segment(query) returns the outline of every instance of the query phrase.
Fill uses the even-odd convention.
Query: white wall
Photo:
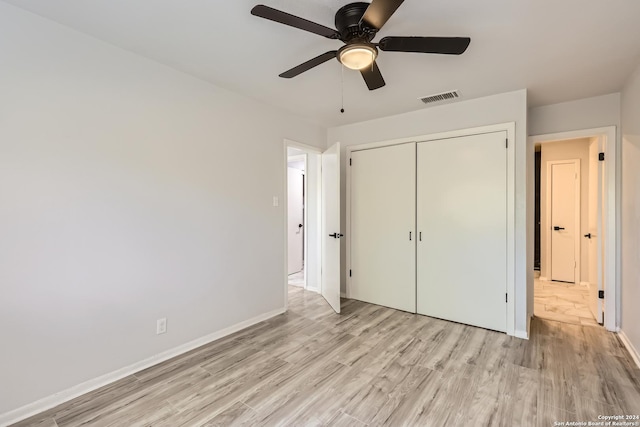
[[[625,85],[622,95],[621,109],[622,113],[622,218],[621,285],[621,329],[635,348],[636,352],[640,351],[640,311],[637,306],[640,301],[640,155],[640,66]]]
[[[596,128],[615,125],[620,126],[620,93],[614,93],[606,95],[539,107],[530,109],[528,121],[529,135],[538,135],[556,133],[568,131]]]
[[[322,147],[326,141],[325,130],[296,117],[213,86],[0,2],[0,265],[0,419],[3,413],[229,326],[284,307],[284,204],[272,207],[272,196],[285,200],[283,140],[287,138]],[[155,335],[156,318],[168,317],[168,333]]]
[[[339,141],[343,149],[341,170],[342,218],[343,228],[346,223],[346,167],[348,160],[344,154],[346,147],[365,143],[389,140],[501,123],[516,122],[515,202],[516,224],[515,236],[516,262],[516,332],[526,331],[528,315],[533,312],[527,310],[527,271],[533,269],[532,265],[527,269],[528,258],[533,259],[532,255],[527,257],[526,236],[527,238],[526,219],[527,158],[533,168],[533,150],[527,150],[527,125],[526,90],[513,92],[439,106],[394,116],[328,129],[327,146]],[[344,292],[346,280],[346,268],[343,268],[341,283]],[[344,240],[342,265],[346,267]]]
[[[547,265],[547,240],[549,229],[554,225],[547,222],[547,165],[548,161],[580,159],[581,185],[580,192],[580,227],[577,231],[580,236],[580,281],[589,282],[588,275],[588,245],[583,236],[589,232],[588,216],[589,188],[589,148],[590,138],[574,140],[551,142],[542,144],[541,149],[541,227],[541,276],[550,279],[549,265]]]

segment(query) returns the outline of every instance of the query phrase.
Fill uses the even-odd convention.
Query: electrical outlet
[[[162,318],[157,320],[157,324],[156,333],[158,334],[162,334],[166,333],[167,325],[167,320],[166,318]]]

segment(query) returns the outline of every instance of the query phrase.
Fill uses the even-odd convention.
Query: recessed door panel
[[[417,229],[418,233],[417,252],[417,311],[421,314],[500,331],[506,331],[507,223],[507,165],[506,132],[499,132],[417,143]]]
[[[359,300],[411,312],[415,312],[415,174],[415,143],[352,152],[351,179],[351,267],[350,297]]]

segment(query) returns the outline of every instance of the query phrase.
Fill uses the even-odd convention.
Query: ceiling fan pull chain
[[[341,64],[341,108],[340,112],[343,113],[345,112],[344,107],[344,65]]]

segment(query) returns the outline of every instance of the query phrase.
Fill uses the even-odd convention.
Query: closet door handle
[[[419,241],[422,241],[422,232],[419,232]]]
[[[411,242],[412,238],[412,233],[410,230],[409,235],[409,239]]]

